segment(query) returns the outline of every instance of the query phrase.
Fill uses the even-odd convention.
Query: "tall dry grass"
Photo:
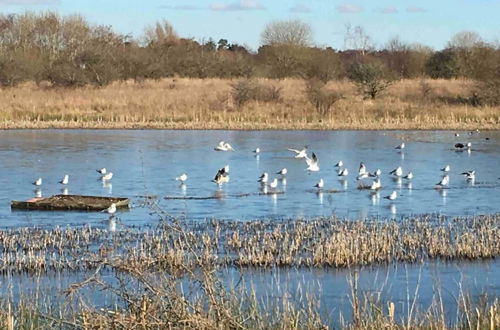
[[[104,88],[89,87],[73,89],[62,89],[40,86],[28,83],[21,86],[0,91],[0,128],[160,128],[183,129],[476,129],[498,129],[500,125],[500,107],[472,107],[467,101],[475,87],[474,82],[465,80],[403,80],[390,87],[387,92],[376,100],[365,100],[357,94],[355,87],[349,81],[335,81],[328,84],[325,88],[340,92],[344,97],[334,105],[329,113],[320,114],[307,99],[305,82],[297,79],[272,80],[264,79],[257,80],[261,84],[281,88],[281,98],[272,102],[250,101],[239,108],[230,91],[234,80],[174,78],[157,81],[131,82],[116,82]]]

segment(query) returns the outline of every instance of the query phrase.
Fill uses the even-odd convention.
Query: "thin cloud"
[[[289,11],[289,12],[294,13],[310,13],[312,10],[308,7],[302,4],[296,4],[296,5],[290,8]]]
[[[238,2],[229,3],[225,4],[221,3],[214,3],[209,6],[210,9],[216,11],[240,11],[261,10],[266,8],[254,0],[242,0]]]
[[[394,14],[398,13],[398,9],[396,7],[392,6],[388,6],[386,7],[377,9],[376,12],[384,14]]]
[[[411,6],[407,8],[406,11],[410,13],[422,13],[427,12],[427,9],[421,7]]]
[[[177,5],[173,6],[163,5],[164,6],[159,6],[160,9],[178,10],[197,10],[201,9],[200,7],[193,5]]]
[[[9,5],[53,5],[60,4],[60,0],[0,0],[0,4]]]
[[[336,10],[341,13],[359,13],[363,11],[364,10],[363,7],[360,6],[355,4],[341,4],[336,6]]]

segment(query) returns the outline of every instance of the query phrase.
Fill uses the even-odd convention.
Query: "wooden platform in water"
[[[11,201],[11,209],[28,210],[64,210],[87,211],[100,211],[109,207],[112,203],[116,204],[117,208],[129,208],[129,198],[111,197],[90,196],[74,195],[54,195],[54,196],[43,198],[35,198],[25,201]]]

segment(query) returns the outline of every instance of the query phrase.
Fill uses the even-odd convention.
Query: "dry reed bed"
[[[376,100],[364,100],[357,94],[353,85],[347,81],[336,81],[328,83],[328,88],[340,91],[344,96],[327,115],[320,116],[304,96],[305,85],[302,80],[294,79],[275,80],[259,79],[260,83],[282,87],[281,101],[269,103],[251,102],[238,109],[231,96],[231,84],[235,81],[220,79],[197,79],[177,78],[140,82],[117,82],[103,88],[61,89],[38,87],[30,83],[17,87],[0,91],[0,129],[19,128],[117,128],[188,129],[476,129],[498,129],[500,125],[500,107],[472,107],[460,101],[470,96],[475,83],[464,80],[426,80],[430,92],[422,93],[419,80],[403,80],[392,86],[386,93]]]
[[[500,253],[500,214],[448,220],[440,220],[423,217],[401,221],[351,221],[334,218],[323,218],[310,220],[227,222],[214,220],[201,224],[188,225],[175,222],[164,222],[156,228],[144,232],[127,230],[111,233],[103,229],[87,227],[44,230],[31,228],[14,229],[0,231],[0,273],[72,270],[74,271],[95,269],[98,265],[113,263],[118,270],[121,265],[165,270],[171,273],[192,268],[201,262],[208,265],[248,267],[344,267],[401,262],[418,262],[430,259],[459,260],[472,260],[498,257]]]

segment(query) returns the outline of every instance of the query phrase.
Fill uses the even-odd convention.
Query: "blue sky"
[[[351,1],[313,0],[303,1],[265,0],[147,0],[140,1],[128,0],[0,0],[0,12],[6,14],[26,11],[39,11],[52,10],[64,14],[80,13],[93,23],[111,25],[117,32],[140,36],[146,26],[163,19],[168,20],[182,37],[191,37],[197,40],[212,38],[217,40],[221,38],[247,45],[255,50],[259,45],[260,34],[265,24],[273,20],[298,18],[310,24],[313,29],[315,42],[321,46],[329,46],[341,50],[344,46],[345,24],[362,25],[377,46],[382,46],[392,37],[399,36],[402,41],[423,43],[437,49],[443,48],[452,35],[462,30],[475,31],[488,41],[500,40],[500,0],[383,0],[373,1],[363,0]]]

